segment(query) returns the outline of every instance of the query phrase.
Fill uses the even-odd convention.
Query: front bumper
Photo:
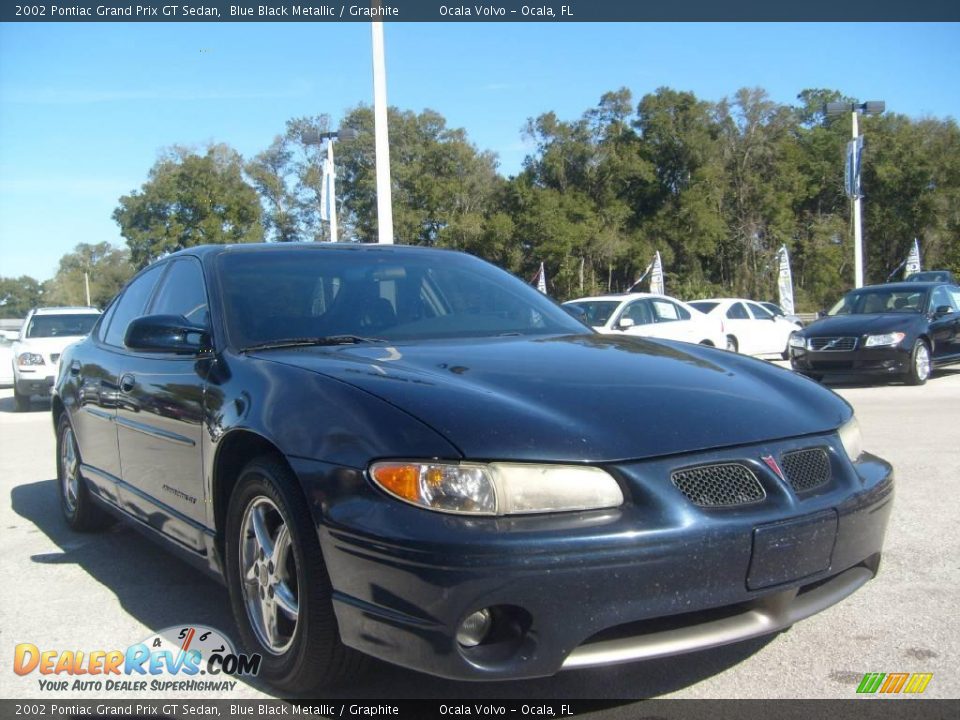
[[[39,376],[27,375],[21,374],[15,380],[15,389],[18,394],[28,396],[35,396],[50,397],[55,380],[53,375],[49,375],[44,374]]]
[[[624,484],[628,501],[616,510],[508,518],[472,518],[434,513],[394,502],[340,468],[339,489],[324,496],[318,521],[321,544],[334,589],[334,604],[342,638],[347,645],[401,666],[455,679],[486,680],[547,676],[564,669],[670,655],[716,646],[776,631],[847,596],[876,574],[893,494],[892,468],[880,459],[866,454],[855,467],[847,459],[834,435],[665,460],[626,464],[610,468]],[[754,505],[703,509],[688,502],[669,481],[670,471],[681,465],[731,461],[749,463],[764,486],[766,497]],[[829,528],[823,563],[810,567],[802,545],[789,549],[791,540],[815,535],[786,536],[780,544],[789,550],[777,574],[758,578],[757,538],[798,518],[801,527],[807,518],[827,518],[820,529]],[[826,486],[798,495],[759,461],[762,456],[815,445],[828,450],[834,476]],[[462,620],[480,608],[492,608],[495,621],[492,641],[470,649],[460,646],[454,637]],[[300,461],[300,477],[330,478],[330,467]]]
[[[846,374],[859,374],[879,376],[896,376],[909,372],[911,360],[909,351],[898,346],[861,349],[845,352],[818,352],[797,348],[791,348],[791,367],[798,372],[817,375]]]

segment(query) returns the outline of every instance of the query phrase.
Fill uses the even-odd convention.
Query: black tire
[[[806,377],[819,383],[823,381],[823,375],[817,374],[805,373],[801,373]]]
[[[242,471],[230,499],[225,528],[225,555],[227,583],[233,612],[244,651],[262,655],[260,677],[285,691],[302,693],[355,678],[365,663],[367,657],[341,643],[332,601],[332,589],[312,520],[296,480],[287,466],[276,457],[265,456],[251,461]],[[255,551],[259,541],[249,524],[259,508],[261,528],[272,519],[275,528],[286,528],[291,542],[286,543],[281,569],[262,561],[282,553],[276,552],[266,556]],[[281,649],[271,649],[263,617],[265,602],[273,602],[273,632]],[[282,585],[284,593],[296,600],[297,614],[295,621],[277,602],[280,592],[271,592]],[[254,579],[245,584],[243,561],[256,556]],[[270,546],[275,552],[281,544],[279,529]],[[281,573],[287,576],[283,580],[276,577]]]
[[[731,335],[726,336],[726,350],[736,353],[739,352],[737,339]]]
[[[67,413],[62,413],[58,424],[56,450],[58,498],[62,514],[68,525],[75,531],[86,532],[102,530],[113,524],[114,518],[93,499],[84,479],[80,473],[80,454]]]
[[[918,339],[914,344],[910,356],[910,367],[905,377],[907,384],[917,386],[925,384],[932,371],[932,365],[929,346],[922,340]]]
[[[22,394],[18,391],[15,384],[14,389],[14,399],[16,412],[26,412],[30,410],[31,405],[30,396]]]

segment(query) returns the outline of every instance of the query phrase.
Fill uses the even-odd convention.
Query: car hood
[[[852,415],[849,406],[839,396],[800,376],[764,362],[705,347],[619,336],[598,334],[555,337],[439,341],[409,345],[368,345],[257,351],[253,356],[312,370],[338,379],[375,395],[426,422],[471,459],[483,459],[597,462],[644,458],[832,431]]]
[[[901,330],[923,321],[924,315],[917,313],[887,313],[885,314],[869,314],[841,315],[821,318],[808,326],[801,333],[806,337],[841,336],[857,336],[865,334],[875,334]]]

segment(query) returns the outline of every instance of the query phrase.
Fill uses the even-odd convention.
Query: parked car
[[[29,407],[32,396],[48,397],[58,371],[60,357],[66,347],[88,334],[100,313],[99,309],[88,307],[47,307],[32,309],[24,320],[17,340],[13,345],[15,360],[13,365],[15,406],[17,411],[26,411]]]
[[[799,329],[795,324],[775,315],[757,302],[738,298],[718,298],[689,302],[691,306],[713,318],[720,319],[728,350],[749,355],[764,356],[778,356],[786,360],[789,356],[788,342],[791,334]]]
[[[912,274],[903,281],[908,282],[942,282],[954,285],[958,284],[956,279],[952,272],[947,270],[933,270],[931,271],[920,271]]]
[[[7,388],[13,386],[14,380],[14,363],[13,344],[16,334],[6,331],[0,331],[0,388]]]
[[[624,295],[610,295],[582,298],[564,303],[564,307],[578,308],[584,312],[582,321],[602,333],[617,333],[682,341],[724,348],[725,341],[720,322],[713,318],[709,318],[699,311],[674,298],[665,295],[642,293],[633,293]]]
[[[786,314],[784,310],[779,305],[772,302],[759,302],[758,304],[765,308],[774,315],[794,324],[798,327],[802,328],[804,324],[800,317],[794,314]]]
[[[226,583],[243,649],[262,655],[260,677],[290,692],[351,678],[364,654],[434,675],[471,680],[541,677],[561,670],[677,654],[772,633],[839,601],[871,579],[877,570],[893,494],[892,468],[864,450],[852,408],[843,398],[789,371],[713,348],[594,333],[526,283],[476,258],[458,252],[398,246],[279,243],[200,247],[174,253],[141,271],[107,309],[89,337],[65,350],[52,405],[61,514],[72,529],[91,530],[121,516]]]
[[[913,386],[925,383],[934,367],[960,362],[960,287],[942,283],[903,282],[865,287],[848,293],[822,318],[813,323],[791,339],[791,362],[794,370],[818,380],[830,374],[860,374],[904,380]]]

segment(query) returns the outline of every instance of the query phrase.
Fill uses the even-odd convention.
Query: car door
[[[646,336],[656,336],[653,314],[647,299],[640,299],[632,302],[622,310],[614,326],[615,330],[631,335]],[[628,326],[624,327],[624,320],[630,322]]]
[[[753,331],[757,349],[752,352],[756,354],[781,354],[786,348],[788,338],[785,334],[783,328],[777,320],[775,315],[757,303],[747,302],[746,305],[753,319]]]
[[[759,344],[756,337],[755,323],[742,302],[737,301],[730,304],[725,313],[724,322],[726,334],[734,336],[737,340],[739,352],[745,354],[755,354],[759,352],[758,348]]]
[[[203,423],[205,375],[212,361],[192,355],[127,351],[119,378],[121,400],[117,410],[118,439],[122,470],[125,509],[154,528],[195,550],[205,549],[203,537],[207,512],[202,473],[201,438]],[[183,316],[187,322],[209,332],[209,315],[206,291],[201,265],[196,258],[186,257],[170,261],[146,314]]]
[[[929,306],[930,332],[933,342],[932,358],[934,362],[942,362],[960,356],[960,288],[949,288],[945,285],[935,287],[932,292]],[[950,312],[937,314],[936,309],[946,307],[950,308]]]
[[[118,298],[110,305],[93,331],[92,341],[78,345],[69,367],[62,370],[73,376],[72,382],[77,389],[77,409],[71,417],[83,464],[84,476],[100,494],[116,504],[120,504],[118,484],[122,475],[117,437],[116,417],[119,394],[118,380],[123,359],[122,338],[130,321],[141,314],[149,301],[160,276],[160,268],[150,268],[132,280]]]
[[[686,342],[697,342],[701,339],[694,337],[693,323],[690,322],[691,315],[687,310],[664,298],[651,298],[650,303],[655,320],[655,336]]]

